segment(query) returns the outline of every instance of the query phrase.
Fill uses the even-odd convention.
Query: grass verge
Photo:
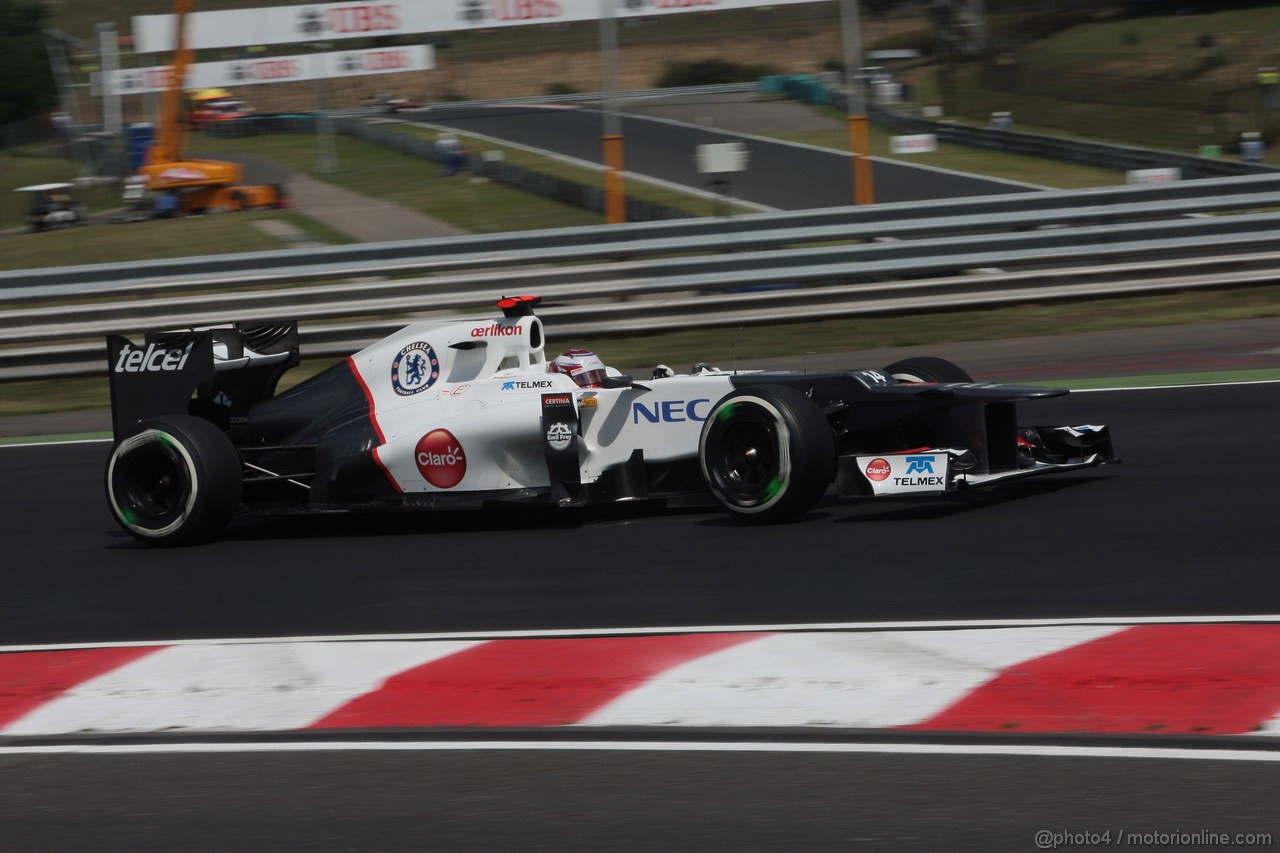
[[[263,210],[121,224],[99,224],[35,233],[22,233],[1,238],[0,269],[28,269],[76,264],[107,263],[285,249],[286,244],[253,226],[255,222],[270,219],[285,220],[322,242],[351,243],[351,238],[299,212]]]

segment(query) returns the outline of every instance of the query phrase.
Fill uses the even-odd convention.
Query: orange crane
[[[148,150],[138,174],[146,179],[147,189],[154,192],[174,192],[178,194],[180,211],[191,213],[218,210],[238,210],[256,207],[278,207],[283,205],[283,195],[278,185],[252,186],[241,185],[245,171],[241,165],[233,162],[187,157],[186,152],[188,125],[182,87],[194,57],[186,39],[186,20],[194,5],[194,0],[175,0],[173,7],[176,27],[176,40],[169,85],[162,94],[161,113],[155,141]]]

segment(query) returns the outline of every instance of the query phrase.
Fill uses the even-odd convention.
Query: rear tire
[[[242,485],[241,458],[227,436],[209,421],[186,415],[174,415],[144,421],[113,447],[106,468],[105,481],[108,503],[118,524],[132,536],[149,544],[168,546],[189,544],[211,538],[224,528],[239,504]]]
[[[812,509],[835,477],[837,452],[833,430],[815,402],[799,390],[784,385],[761,385],[732,392],[716,404],[703,426],[699,444],[699,462],[706,485],[717,502],[731,514],[753,522],[767,523],[787,520]]]
[[[974,381],[966,371],[957,365],[942,358],[923,356],[902,360],[889,366],[884,370],[899,382],[922,383],[969,383]]]

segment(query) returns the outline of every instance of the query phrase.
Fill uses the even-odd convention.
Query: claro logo
[[[145,350],[138,349],[126,344],[120,352],[113,369],[115,373],[172,372],[182,371],[194,346],[192,341],[183,350],[169,349],[152,344],[148,345]]]
[[[438,488],[446,489],[456,486],[466,474],[466,458],[459,441],[446,429],[435,429],[422,437],[417,443],[415,449],[415,461],[419,471],[427,482]]]

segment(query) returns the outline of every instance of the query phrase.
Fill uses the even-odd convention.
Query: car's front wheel
[[[731,514],[757,523],[788,520],[814,507],[836,475],[836,446],[832,429],[816,403],[801,391],[784,385],[763,385],[734,391],[715,406],[703,426],[699,446],[699,460],[704,480],[714,499]]]
[[[888,366],[884,371],[900,382],[919,383],[969,383],[974,380],[964,369],[949,361],[941,358],[928,356],[920,356],[903,360]]]
[[[108,502],[115,519],[126,532],[144,542],[159,545],[189,544],[214,536],[223,529],[238,506],[243,483],[240,456],[226,435],[209,421],[186,415],[174,415],[144,421],[113,447],[106,468],[105,482]]]

